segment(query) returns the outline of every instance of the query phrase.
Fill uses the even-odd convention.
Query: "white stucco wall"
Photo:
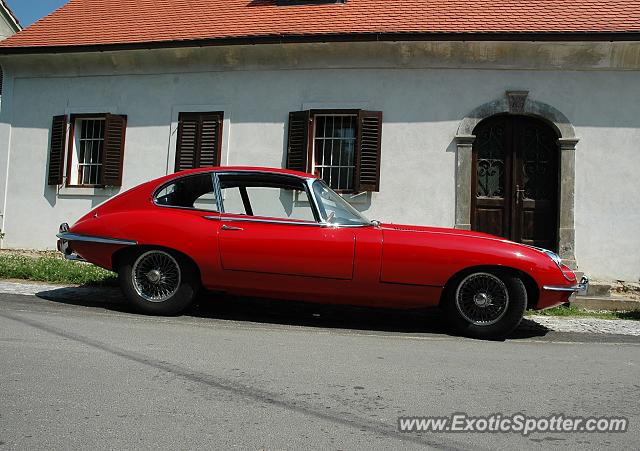
[[[593,60],[593,51],[579,58],[582,48],[548,50],[540,60],[521,60],[517,45],[501,56],[480,49],[448,59],[410,44],[391,50],[386,45],[378,52],[369,44],[335,50],[335,45],[316,49],[315,59],[286,47],[267,49],[203,49],[201,54],[153,51],[92,56],[51,56],[3,58],[9,76],[0,116],[0,199],[6,198],[3,213],[4,248],[53,248],[58,224],[73,221],[106,198],[77,190],[59,193],[45,184],[50,122],[53,115],[78,112],[110,112],[128,115],[123,189],[173,171],[177,111],[225,110],[223,164],[283,166],[288,112],[310,107],[352,107],[384,111],[381,190],[355,205],[372,218],[390,222],[453,226],[455,202],[455,136],[460,120],[475,107],[503,96],[506,90],[525,89],[532,99],[552,105],[570,119],[580,140],[577,147],[575,208],[576,254],[580,269],[598,278],[640,280],[640,184],[636,175],[640,162],[640,52],[636,46],[625,52],[607,47],[606,59]]]

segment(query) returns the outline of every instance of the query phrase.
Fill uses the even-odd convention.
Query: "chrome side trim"
[[[130,240],[119,239],[107,237],[100,237],[84,235],[68,232],[63,232],[56,235],[59,239],[67,241],[74,241],[93,242],[102,244],[125,245],[135,245],[138,243],[136,241]]]
[[[232,222],[245,222],[268,223],[275,224],[294,225],[312,227],[326,227],[325,223],[309,222],[299,222],[286,220],[270,219],[266,219],[250,217],[232,217],[210,216],[205,216],[202,218],[209,220],[214,220]]]
[[[543,286],[543,289],[550,291],[557,291],[574,292],[578,290],[577,286],[560,286],[550,285],[547,285]]]
[[[560,285],[547,285],[543,286],[543,289],[551,291],[571,292],[575,292],[579,295],[586,295],[588,290],[589,284],[589,279],[587,276],[583,276],[578,284],[570,286]]]
[[[353,225],[335,224],[323,222],[299,222],[287,220],[255,218],[253,217],[232,217],[210,216],[203,216],[203,219],[215,221],[242,222],[247,222],[264,223],[286,225],[292,225],[309,227],[332,228],[352,228],[371,227],[371,224],[363,224]]]

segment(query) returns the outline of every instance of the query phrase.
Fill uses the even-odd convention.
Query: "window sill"
[[[63,186],[58,189],[58,197],[75,197],[79,196],[94,197],[108,197],[113,195],[118,192],[118,188],[112,187],[91,187],[69,186]]]

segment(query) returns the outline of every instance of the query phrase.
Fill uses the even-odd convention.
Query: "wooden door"
[[[473,151],[472,192],[472,229],[504,237],[522,243],[557,251],[559,156],[557,142],[558,137],[554,130],[542,120],[525,116],[501,115],[482,121],[474,131],[476,138]]]

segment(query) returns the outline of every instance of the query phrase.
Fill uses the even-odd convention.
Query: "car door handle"
[[[243,229],[243,228],[231,226],[224,224],[226,225],[222,225],[221,229],[223,230],[232,231],[242,231]]]

